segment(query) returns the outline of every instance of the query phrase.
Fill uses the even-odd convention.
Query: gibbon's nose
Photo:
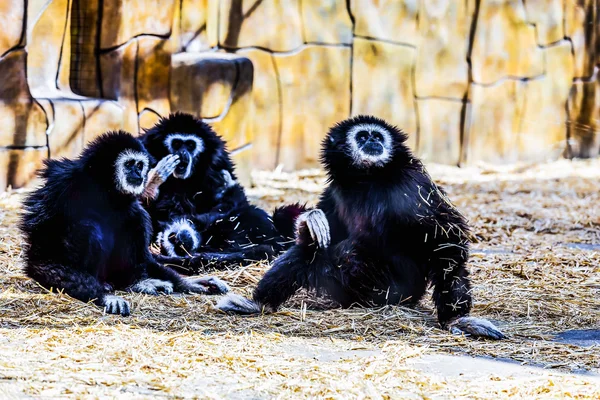
[[[186,230],[182,230],[174,234],[169,237],[169,241],[173,244],[174,248],[176,254],[180,256],[184,256],[188,255],[195,250],[194,241],[192,237],[191,233]]]
[[[186,171],[187,167],[191,160],[189,154],[186,152],[180,152],[176,154],[180,155],[179,156],[179,163],[176,167],[176,171],[180,173],[182,173]]]
[[[378,140],[370,139],[363,145],[362,150],[362,151],[368,155],[375,156],[379,155],[383,153],[383,148],[382,144]]]
[[[132,178],[138,179],[142,179],[142,176],[141,171],[136,168],[134,168],[130,173]]]

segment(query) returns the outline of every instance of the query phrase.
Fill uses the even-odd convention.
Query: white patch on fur
[[[222,170],[221,173],[225,183],[225,187],[228,188],[232,187],[233,186],[237,183],[232,177],[229,171],[225,170]]]
[[[195,250],[199,245],[200,240],[198,235],[192,224],[187,219],[183,218],[171,223],[162,233],[162,240],[161,244],[169,256],[173,257],[177,257],[173,244],[169,241],[169,237],[173,234],[176,234],[181,231],[187,231],[192,238],[194,249],[185,249],[191,251]]]
[[[134,284],[131,288],[132,291],[138,293],[142,293],[154,295],[158,294],[159,290],[167,294],[173,293],[173,284],[170,282],[157,279],[145,279]]]
[[[117,188],[122,192],[135,195],[141,195],[144,190],[148,172],[149,160],[146,154],[136,151],[128,149],[120,153],[115,163],[115,169]],[[142,161],[144,165],[142,172],[143,181],[140,185],[134,186],[128,183],[124,164],[131,160],[137,161]]]
[[[302,213],[296,220],[296,232],[297,237],[302,225],[306,225],[313,240],[317,243],[319,247],[324,249],[329,246],[331,239],[329,223],[324,212],[319,209],[315,209]]]
[[[185,282],[187,283],[187,290],[194,293],[199,293],[213,295],[220,295],[229,292],[229,286],[225,282],[218,278],[211,276],[206,276],[204,277],[193,277],[185,278]]]
[[[487,338],[497,340],[505,339],[505,335],[491,322],[485,319],[467,316],[464,317],[461,317],[449,324],[449,329],[452,334],[457,334],[459,335],[464,334],[468,336]]]
[[[392,140],[390,132],[382,126],[377,124],[359,124],[354,126],[348,131],[347,140],[350,146],[354,163],[355,165],[360,166],[364,165],[367,166],[373,165],[380,166],[384,165],[391,157],[391,150]],[[370,133],[377,132],[381,134],[383,138],[383,152],[377,156],[365,154],[360,148],[356,140],[356,135],[362,131],[366,131]]]
[[[124,299],[118,296],[114,295],[105,295],[103,300],[103,304],[105,312],[109,314],[120,314],[126,316],[130,314],[130,307],[128,302]]]
[[[194,141],[196,145],[194,150],[191,155],[191,160],[188,164],[185,172],[181,175],[177,174],[177,172],[173,172],[173,176],[180,179],[187,179],[191,174],[191,172],[193,161],[197,155],[204,151],[204,141],[200,138],[194,135],[190,134],[182,134],[177,133],[173,134],[169,134],[164,141],[164,144],[171,154],[175,153],[177,150],[173,149],[172,144],[172,140],[178,139],[184,142],[189,140]]]
[[[258,304],[253,301],[242,296],[235,294],[231,293],[226,296],[220,299],[215,308],[225,312],[229,312],[241,314],[258,314],[262,312],[262,307]]]

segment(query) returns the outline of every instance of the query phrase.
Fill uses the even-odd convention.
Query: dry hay
[[[0,394],[20,396],[145,397],[153,396],[222,398],[307,397],[345,398],[350,397],[473,397],[477,398],[520,397],[600,397],[600,389],[583,376],[550,375],[542,378],[504,379],[442,378],[413,369],[405,360],[429,352],[457,353],[506,359],[563,371],[598,371],[600,363],[599,347],[579,347],[552,341],[552,334],[567,329],[600,328],[600,251],[578,248],[572,244],[600,244],[600,161],[562,162],[539,166],[522,165],[498,170],[483,166],[466,169],[430,166],[430,173],[448,189],[449,196],[469,218],[477,237],[470,264],[475,289],[473,314],[495,320],[511,338],[500,342],[477,341],[449,335],[436,327],[431,301],[425,300],[417,310],[393,307],[375,309],[325,310],[327,303],[302,292],[277,314],[254,317],[229,316],[212,310],[217,299],[203,296],[153,296],[125,294],[133,306],[133,317],[123,318],[103,314],[98,308],[44,290],[21,274],[20,239],[16,227],[21,192],[2,195],[0,205]],[[257,186],[249,191],[257,203],[269,209],[280,203],[298,201],[314,204],[325,179],[320,171],[303,171],[293,174],[277,172],[253,174]],[[268,265],[257,264],[216,274],[229,282],[237,293],[248,294]]]

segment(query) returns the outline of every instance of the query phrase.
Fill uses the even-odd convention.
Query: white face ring
[[[147,155],[141,152],[128,149],[120,153],[115,163],[115,175],[117,187],[118,190],[124,193],[135,195],[141,195],[144,189],[148,171],[149,161]],[[141,184],[136,186],[132,185],[127,181],[127,177],[125,165],[130,160],[137,162],[143,162],[144,166],[142,172],[143,180]]]
[[[194,135],[190,134],[183,134],[176,133],[172,134],[169,134],[164,141],[165,146],[171,154],[176,154],[178,150],[173,148],[172,142],[175,140],[179,140],[183,142],[181,146],[185,146],[185,141],[192,141],[196,144],[194,150],[190,153],[191,159],[187,166],[186,171],[181,175],[176,172],[173,173],[173,176],[180,179],[186,179],[190,176],[192,171],[193,161],[197,155],[204,151],[204,141],[200,138]]]
[[[172,257],[177,257],[173,244],[169,241],[169,237],[173,234],[176,234],[181,231],[187,231],[192,238],[193,244],[193,249],[185,249],[189,251],[193,251],[198,248],[199,244],[199,239],[198,235],[196,231],[190,222],[186,219],[182,218],[171,223],[163,233],[161,239],[161,245],[168,255]]]
[[[348,131],[347,138],[355,166],[372,166],[370,165],[383,166],[391,157],[391,150],[392,140],[390,132],[382,126],[377,124],[371,124],[367,123],[354,126]],[[364,131],[371,133],[374,132],[380,133],[383,138],[383,152],[378,155],[371,155],[363,153],[356,140],[357,133]]]

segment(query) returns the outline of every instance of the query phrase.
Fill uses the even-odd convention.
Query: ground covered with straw
[[[438,328],[430,299],[424,300],[416,310],[390,306],[377,309],[327,309],[327,303],[301,292],[278,313],[256,317],[229,316],[213,310],[216,298],[201,296],[151,296],[123,293],[133,306],[131,318],[106,315],[96,307],[45,290],[21,274],[21,238],[16,227],[22,192],[7,193],[0,198],[0,397],[97,397],[142,398],[153,396],[183,398],[419,398],[600,397],[600,381],[584,373],[600,373],[600,347],[581,347],[553,340],[555,333],[570,329],[599,329],[600,321],[600,161],[557,162],[538,166],[522,165],[500,168],[480,166],[461,169],[431,165],[429,170],[471,222],[476,238],[470,263],[474,288],[474,315],[494,320],[510,338],[499,342],[479,341],[451,335]],[[417,369],[409,362],[426,354],[442,353],[496,358],[545,367],[547,372],[533,377],[447,377]],[[255,187],[248,191],[254,202],[269,209],[286,202],[299,201],[315,204],[325,179],[317,170],[294,173],[260,172],[254,174]],[[266,263],[213,273],[229,282],[235,292],[248,295],[267,267]],[[468,363],[470,358],[456,357],[457,363]]]

